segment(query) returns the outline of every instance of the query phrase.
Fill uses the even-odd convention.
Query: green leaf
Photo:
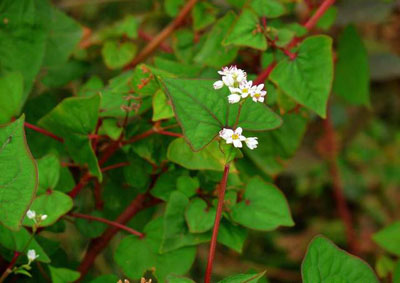
[[[78,44],[83,34],[83,31],[80,25],[73,19],[58,9],[51,7],[51,14],[49,22],[49,36],[47,37],[46,50],[45,55],[43,61],[43,66],[52,66],[60,64],[66,62],[74,49]]]
[[[169,252],[160,254],[159,249],[161,242],[161,238],[163,234],[163,221],[161,217],[148,223],[144,229],[145,237],[141,239],[135,236],[130,236],[126,237],[121,241],[114,254],[114,259],[128,277],[134,279],[140,279],[146,270],[154,270],[154,274],[158,278],[159,282],[164,282],[167,275],[172,274],[181,275],[186,273],[190,268],[194,261],[196,253],[196,247],[186,247]]]
[[[219,148],[218,142],[212,142],[202,150],[198,152],[193,152],[192,150],[183,138],[179,138],[171,142],[168,148],[167,156],[169,160],[180,165],[181,166],[191,170],[208,170],[223,171],[225,163],[225,158],[223,154]]]
[[[393,273],[393,283],[399,283],[400,281],[400,260],[398,260]]]
[[[96,176],[101,180],[102,176],[97,160],[96,156],[93,151],[88,135],[94,131],[97,123],[99,113],[98,113],[100,105],[100,95],[95,95],[91,97],[78,97],[66,98],[49,113],[40,119],[39,124],[40,126],[45,128],[64,139],[65,145],[72,159],[79,164],[87,164],[91,173]]]
[[[316,27],[321,29],[324,30],[329,30],[334,23],[336,19],[338,10],[336,7],[332,6],[322,15],[322,16],[318,21],[316,25]]]
[[[292,226],[294,225],[287,202],[282,192],[273,185],[265,182],[258,178],[253,178],[248,183],[243,196],[243,200],[232,207],[231,215],[233,220],[238,223],[251,229],[268,231],[269,230],[273,230],[280,226]]]
[[[151,120],[156,121],[169,118],[174,117],[174,113],[170,104],[167,97],[162,90],[159,90],[154,94],[152,104],[153,102],[153,116]]]
[[[198,76],[201,71],[202,67],[196,65],[190,64],[180,63],[175,61],[169,60],[159,57],[155,57],[154,60],[154,65],[159,69],[178,76],[182,76],[186,78],[194,78],[198,77]]]
[[[19,229],[22,220],[35,194],[38,183],[38,172],[36,163],[30,152],[25,138],[24,125],[24,116],[11,123],[0,126],[0,191],[0,223],[13,230]]]
[[[189,199],[181,192],[177,191],[173,191],[170,195],[166,208],[164,216],[164,232],[160,252],[166,252],[171,251],[182,247],[195,245],[209,241],[211,236],[210,234],[190,234],[187,226],[184,215],[185,215],[185,210],[189,203]]]
[[[309,246],[305,257],[302,264],[302,277],[304,283],[328,283],[335,282],[340,283],[344,282],[361,283],[377,283],[379,282],[371,268],[364,262],[360,259],[347,253],[336,246],[329,240],[321,236],[316,236]]]
[[[294,155],[300,144],[305,133],[307,120],[300,115],[294,114],[287,114],[283,116],[283,122],[282,127],[272,131],[257,134],[259,145],[260,145],[256,150],[244,149],[245,155],[251,159],[259,169],[267,174],[274,175],[284,169],[285,162]]]
[[[216,91],[213,87],[213,81],[209,80],[196,80],[186,79],[160,78],[160,81],[164,88],[167,94],[171,99],[176,117],[181,126],[186,139],[193,149],[196,151],[200,150],[213,140],[224,127],[233,127],[236,121],[236,117],[239,111],[239,104],[228,104],[227,95],[228,90],[226,88]],[[246,131],[263,131],[275,128],[281,125],[281,118],[277,115],[265,105],[260,103],[255,103],[248,98],[243,104],[240,114],[238,125]]]
[[[218,242],[234,250],[239,253],[241,253],[243,249],[243,246],[247,236],[247,230],[242,227],[238,225],[235,225],[225,219],[222,219],[221,222],[220,226],[217,241],[218,239]]]
[[[18,116],[20,112],[23,105],[23,78],[20,72],[16,72],[7,73],[0,78],[0,124],[6,123],[10,122],[12,118]]]
[[[107,275],[102,275],[97,277],[93,280],[90,281],[90,283],[104,283],[117,282],[119,279],[119,277],[114,274],[105,274]]]
[[[48,263],[50,262],[50,259],[35,239],[32,239],[32,235],[24,228],[22,228],[18,231],[12,231],[7,229],[7,228],[0,225],[0,245],[7,249],[24,253],[24,257],[29,249],[34,249],[39,256],[37,260],[41,262]]]
[[[115,69],[120,68],[132,61],[136,54],[137,50],[137,46],[131,42],[118,43],[118,42],[109,40],[105,43],[102,49],[102,55],[106,65],[111,69]]]
[[[374,234],[373,239],[376,243],[387,251],[399,256],[400,256],[400,221],[398,221],[391,224],[378,232]]]
[[[285,13],[286,11],[285,6],[280,2],[276,0],[252,0],[250,5],[257,13],[260,17],[264,16],[268,18],[274,18],[279,17]]]
[[[384,255],[380,255],[382,256],[379,256],[376,262],[375,269],[377,273],[380,278],[384,278],[394,271],[395,267],[395,262],[390,258]]]
[[[239,274],[231,276],[220,281],[218,282],[221,283],[244,283],[242,282],[251,283],[255,283],[259,281],[265,274],[265,271],[260,273],[254,274]]]
[[[224,45],[232,44],[238,46],[245,46],[250,47],[261,50],[267,50],[267,41],[263,33],[262,29],[260,25],[258,16],[254,10],[248,8],[244,8],[239,16],[234,25],[226,37],[223,42]]]
[[[67,167],[60,167],[59,179],[55,189],[56,190],[63,192],[68,192],[73,189],[74,185],[75,187],[75,182],[73,177],[71,173]]]
[[[369,91],[369,87],[370,81],[368,57],[367,51],[355,27],[353,26],[347,26],[343,31],[339,37],[337,53],[338,60],[336,64],[335,77],[333,88],[334,93],[340,96],[348,102],[355,105],[363,105],[370,106]]]
[[[184,3],[184,0],[166,0],[164,4],[165,6],[165,10],[168,16],[173,17],[175,17],[178,13],[181,7]]]
[[[139,24],[134,16],[130,15],[127,15],[122,21],[118,22],[114,28],[116,35],[121,36],[126,35],[128,38],[133,39],[137,38]]]
[[[169,198],[171,193],[176,190],[176,184],[177,180],[180,175],[180,172],[175,170],[176,171],[168,171],[161,175],[157,180],[153,188],[150,192],[152,195],[165,201],[168,201]]]
[[[169,275],[168,277],[167,275],[166,282],[169,283],[194,283],[196,282],[188,278],[174,275]]]
[[[198,178],[196,177],[193,178],[188,176],[180,176],[177,180],[176,184],[177,190],[183,193],[189,198],[196,194],[196,190],[199,188],[200,184]]]
[[[314,111],[320,116],[326,118],[326,108],[333,78],[332,43],[331,37],[323,36],[312,36],[303,41],[298,50],[297,57],[293,60],[286,58],[279,62],[270,75],[271,80],[275,83],[288,95],[300,103]]]
[[[159,88],[159,85],[149,67],[143,64],[141,64],[136,67],[133,72],[132,76],[132,80],[131,84],[135,93],[137,93],[142,96],[150,96],[154,94]]]
[[[192,30],[188,29],[180,29],[174,33],[173,41],[173,45],[172,46],[175,54],[178,59],[186,63],[190,63],[192,60],[194,53],[194,33]],[[192,65],[192,67],[198,67],[193,65]]]
[[[1,26],[0,33],[0,72],[9,71],[20,71],[24,78],[24,92],[22,101],[25,101],[32,86],[35,78],[40,69],[43,59],[46,47],[46,43],[48,31],[48,25],[51,9],[47,0],[36,0],[38,1],[24,0],[17,1],[11,0],[5,0],[0,3]]]
[[[65,283],[74,282],[80,277],[80,273],[76,271],[65,268],[61,268],[50,266],[49,267],[51,278],[53,283]]]
[[[212,24],[216,19],[216,17],[217,11],[213,5],[207,2],[197,2],[192,11],[193,23],[193,28],[196,32],[197,31],[201,30]]]
[[[81,234],[85,237],[91,238],[95,238],[99,237],[108,227],[107,224],[97,221],[93,221],[86,219],[76,218],[75,223],[76,226]],[[94,210],[90,215],[103,218],[105,217],[104,213],[100,211]],[[109,201],[109,199],[106,200]]]
[[[110,118],[110,119],[105,118],[105,119],[102,120],[102,123],[99,130],[99,135],[104,134],[108,136],[113,140],[116,141],[120,137],[123,130],[122,126],[121,128],[120,126],[117,119]]]
[[[39,183],[38,194],[44,192],[49,189],[51,190],[55,188],[58,182],[60,173],[60,163],[58,159],[55,155],[50,154],[43,157],[37,161],[39,176]]]
[[[223,46],[221,43],[226,34],[226,32],[233,23],[235,19],[235,15],[232,11],[228,11],[225,16],[218,20],[211,30],[208,34],[204,44],[198,53],[194,56],[194,61],[198,63],[217,68],[219,68],[228,64],[234,60],[237,54],[239,48],[234,46]]]
[[[61,192],[52,190],[54,191],[49,191],[35,198],[30,208],[38,214],[45,214],[48,216],[45,220],[41,222],[40,226],[42,227],[49,226],[53,224],[62,216],[72,209],[73,205],[73,202],[71,197]],[[26,217],[24,220],[23,224],[27,226],[33,226],[34,222]]]
[[[186,208],[185,216],[190,233],[203,233],[209,231],[213,227],[216,214],[216,207],[208,207],[207,203],[203,199],[197,198],[193,198],[190,202]]]

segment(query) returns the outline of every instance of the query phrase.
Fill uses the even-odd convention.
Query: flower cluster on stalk
[[[224,67],[218,73],[222,76],[220,80],[216,81],[213,85],[214,89],[220,89],[225,86],[229,87],[230,93],[227,98],[230,104],[237,103],[249,97],[255,102],[259,102],[263,103],[267,92],[263,89],[265,84],[253,85],[252,81],[247,81],[247,75],[245,71],[234,66]],[[242,135],[243,130],[240,126],[235,129],[223,128],[219,133],[220,137],[225,140],[227,144],[233,144],[234,147],[241,148],[243,141],[251,151],[252,150],[258,147],[258,141],[257,137],[251,137],[247,138]]]

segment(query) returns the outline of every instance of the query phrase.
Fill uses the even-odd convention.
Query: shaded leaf
[[[80,273],[71,269],[49,266],[50,273],[51,277],[53,283],[65,283],[74,282],[80,277]]]
[[[186,208],[185,216],[188,226],[190,233],[201,233],[209,231],[213,227],[216,214],[216,207],[208,207],[207,203],[203,199],[197,198],[193,198],[190,202]]]
[[[233,275],[218,282],[221,283],[244,283],[242,282],[254,283],[258,282],[265,274],[266,273],[265,271],[257,274],[241,274]]]
[[[393,223],[381,230],[374,234],[373,239],[380,246],[389,252],[390,252],[399,256],[400,256],[400,221],[398,221]]]
[[[20,112],[23,105],[23,78],[20,72],[16,72],[7,73],[0,78],[0,124],[6,123],[10,122],[12,118],[18,116]]]
[[[106,65],[111,69],[115,69],[120,68],[129,63],[133,59],[136,54],[137,50],[137,46],[130,42],[119,43],[115,41],[110,40],[105,43],[102,49],[102,55],[104,59]]]

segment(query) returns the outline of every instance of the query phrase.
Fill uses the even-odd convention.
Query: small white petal
[[[243,130],[241,127],[238,127],[237,129],[236,127],[235,134],[240,135],[242,134]]]
[[[232,87],[234,85],[234,81],[232,77],[233,76],[227,75],[225,76],[223,76],[222,79],[225,85],[229,87]]]
[[[239,102],[241,97],[239,97],[241,96],[236,94],[232,94],[228,96],[228,102],[234,104],[232,103],[236,103]]]
[[[226,139],[232,136],[233,134],[233,130],[224,128],[225,129],[222,129],[219,133],[220,137],[223,137],[221,138]]]
[[[214,89],[219,89],[223,87],[224,85],[223,81],[221,80],[217,81],[213,84]]]
[[[233,141],[232,137],[228,137],[226,140],[227,145],[228,144],[231,144]]]
[[[252,150],[256,148],[257,148],[258,142],[257,137],[249,137],[251,138],[247,138],[246,141],[245,140],[247,146]]]
[[[45,214],[41,216],[41,219],[43,222],[46,218],[47,219],[48,216]]]
[[[264,102],[264,97],[260,97],[259,100],[259,102]]]
[[[241,148],[242,148],[242,142],[238,139],[234,140],[233,139],[233,143],[234,147]]]
[[[37,216],[36,215],[35,211],[31,210],[28,210],[26,214],[29,219],[33,219]]]
[[[35,259],[39,257],[39,255],[37,255],[35,250],[31,249],[29,251],[28,249],[27,256],[28,260],[31,262],[35,260]]]
[[[240,135],[239,138],[240,141],[245,141],[246,139],[246,137],[242,135]]]

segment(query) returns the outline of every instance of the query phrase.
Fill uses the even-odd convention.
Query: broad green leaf
[[[50,273],[51,277],[53,283],[65,283],[74,282],[80,277],[80,273],[71,269],[49,266]]]
[[[189,203],[189,200],[182,192],[176,191],[171,193],[166,208],[164,216],[164,231],[162,243],[160,250],[162,252],[166,252],[170,251],[175,250],[182,247],[195,245],[209,241],[211,237],[210,233],[206,234],[193,234],[189,233],[189,230],[185,220],[185,210]]]
[[[208,170],[223,171],[224,169],[225,159],[223,154],[219,148],[218,142],[212,142],[202,150],[198,152],[194,152],[185,141],[183,138],[178,138],[171,143],[168,148],[167,156],[169,160],[180,165],[181,166],[191,170]]]
[[[254,283],[258,282],[265,274],[266,273],[265,271],[260,273],[254,274],[241,274],[233,275],[218,282],[221,283],[244,283],[242,282]]]
[[[152,72],[149,67],[143,64],[141,64],[136,67],[133,72],[132,76],[132,80],[131,84],[134,91],[140,95],[143,96],[150,96],[154,94],[159,88],[159,85],[155,79],[155,78]]]
[[[105,283],[116,282],[120,279],[119,278],[117,275],[113,274],[105,274],[107,275],[102,275],[97,277],[94,279],[89,282],[91,283]]]
[[[384,278],[394,271],[395,267],[395,262],[390,258],[384,255],[381,255],[380,257],[379,255],[375,265],[375,269],[377,273],[380,278]]]
[[[13,230],[19,229],[22,220],[36,192],[38,184],[38,172],[36,163],[30,152],[25,138],[24,125],[24,116],[11,123],[0,126],[0,191],[0,223]]]
[[[153,188],[150,192],[152,195],[165,201],[168,201],[169,198],[171,193],[176,190],[176,184],[177,180],[181,173],[180,171],[174,170],[175,171],[170,170],[161,175],[157,180]]]
[[[155,57],[154,60],[154,65],[159,69],[178,76],[182,76],[186,78],[197,78],[202,69],[202,67],[196,65],[190,64],[180,63],[175,61],[164,59],[160,57]]]
[[[264,16],[267,18],[275,18],[280,16],[284,14],[286,11],[285,7],[280,1],[276,0],[252,0],[250,4],[250,5],[256,13],[260,16]]]
[[[179,276],[173,275],[169,275],[168,277],[167,275],[166,282],[169,283],[195,283],[195,281],[191,280],[191,279]]]
[[[155,275],[159,281],[157,282],[166,282],[165,277],[170,274],[182,275],[188,271],[194,262],[196,251],[196,247],[186,247],[162,254],[159,253],[159,249],[161,242],[161,238],[163,234],[163,221],[161,217],[148,223],[143,231],[146,236],[141,239],[135,236],[127,236],[121,241],[114,254],[114,259],[128,277],[134,279],[140,279],[146,270],[154,270]]]
[[[51,15],[49,21],[49,34],[47,38],[46,49],[45,55],[43,60],[43,64],[45,67],[52,66],[66,62],[68,58],[71,54],[74,49],[78,44],[83,34],[81,26],[73,19],[61,11],[53,7],[51,9]]]
[[[152,169],[151,165],[147,163],[147,162],[136,155],[133,155],[128,158],[129,162],[129,166],[125,166],[123,169],[125,179],[127,183],[136,189],[140,192],[145,192],[147,188],[150,181],[149,177],[151,173]]]
[[[0,34],[0,72],[9,71],[20,71],[24,78],[24,92],[22,101],[25,101],[32,86],[35,78],[40,69],[43,59],[46,47],[47,34],[49,29],[48,24],[51,11],[51,7],[47,0],[39,0],[35,1],[27,0],[3,0],[0,4],[1,25]]]
[[[185,3],[184,0],[166,0],[164,4],[164,7],[167,14],[168,15],[171,17],[175,17],[178,13],[181,7]]]
[[[6,73],[4,76],[0,77],[0,124],[6,123],[10,122],[12,118],[18,116],[20,112],[23,105],[23,78],[20,72],[12,72],[10,73]]]
[[[347,253],[346,251],[340,249],[329,240],[321,236],[316,236],[309,246],[302,264],[302,277],[304,283],[343,283],[347,282],[356,283],[377,283],[379,282],[371,268],[364,262],[360,259]]]
[[[374,234],[373,239],[376,243],[387,251],[396,255],[400,256],[400,221],[398,221],[391,224],[378,232]]]
[[[121,36],[126,35],[128,38],[133,39],[137,38],[139,25],[138,22],[135,17],[131,15],[127,15],[124,19],[117,23],[114,29],[116,33],[116,35]]]
[[[204,44],[198,53],[194,56],[194,61],[198,63],[217,68],[219,68],[228,64],[233,61],[237,54],[239,48],[234,46],[223,46],[221,43],[226,34],[226,32],[233,23],[235,19],[235,15],[232,11],[228,11],[225,16],[218,20],[211,30],[208,34]]]
[[[321,117],[326,117],[326,107],[331,88],[333,77],[332,44],[331,38],[324,36],[312,36],[304,40],[300,46],[297,53],[297,57],[293,60],[286,58],[279,62],[270,75],[270,79],[275,83],[288,95],[294,99],[299,103],[314,111]]]
[[[355,27],[353,26],[348,26],[343,31],[339,37],[337,53],[338,61],[337,59],[333,89],[334,93],[340,96],[350,103],[357,105],[364,105],[368,106],[370,104],[369,93],[369,86],[370,82],[368,56],[367,51]]]
[[[52,66],[46,67],[46,72],[44,76],[41,81],[46,87],[52,88],[59,87],[64,85],[71,81],[79,79],[82,76],[88,71],[88,64],[84,62],[76,60],[69,60],[69,61],[58,64]]]
[[[37,161],[39,176],[39,181],[38,194],[43,193],[50,189],[51,190],[55,188],[58,182],[60,173],[60,163],[58,159],[55,155],[50,154],[43,157]]]
[[[213,140],[224,127],[233,127],[236,121],[236,117],[239,111],[239,104],[229,104],[227,99],[228,89],[224,88],[217,91],[213,89],[213,81],[209,80],[176,79],[172,78],[160,78],[160,82],[163,86],[167,94],[171,99],[174,111],[177,119],[181,126],[185,137],[188,142],[195,151],[200,150]],[[243,104],[238,122],[238,126],[242,127],[246,131],[263,131],[272,129],[281,125],[281,118],[263,104],[259,103],[254,103],[251,99],[247,99]]]
[[[38,214],[43,214],[47,215],[47,218],[41,222],[40,226],[48,226],[53,224],[62,216],[72,209],[73,203],[71,197],[59,191],[51,190],[35,198],[30,208]],[[26,217],[23,222],[24,225],[29,226],[33,226],[34,222]]]
[[[393,273],[393,283],[400,283],[400,260],[398,260]]]
[[[102,80],[97,76],[92,76],[82,85],[78,91],[78,96],[91,96],[98,93],[104,88],[104,84]]]
[[[196,194],[196,190],[198,189],[200,185],[199,181],[197,177],[192,177],[194,178],[187,176],[181,176],[177,179],[176,186],[177,190],[178,190],[183,193],[189,198]]]
[[[202,30],[211,24],[216,20],[216,17],[217,11],[213,5],[207,2],[199,2],[193,7],[192,11],[193,23],[193,29],[196,31]]]
[[[334,23],[335,22],[338,11],[337,7],[331,6],[322,16],[318,21],[316,25],[316,27],[321,29],[324,30],[328,30]]]
[[[225,219],[222,219],[221,222],[219,229],[218,238],[217,237],[218,242],[234,250],[239,253],[241,253],[243,248],[243,246],[247,236],[247,229],[245,229],[241,226],[232,224],[232,223]]]
[[[162,90],[159,90],[154,94],[152,104],[153,102],[153,116],[151,120],[156,121],[169,118],[174,117],[174,113],[170,104],[167,97]]]
[[[306,119],[296,114],[287,114],[283,116],[283,123],[281,127],[275,130],[263,133],[257,133],[259,143],[259,147],[255,150],[245,149],[245,155],[249,157],[259,169],[267,174],[274,175],[280,172],[284,167],[286,161],[294,155],[301,142],[306,129]]]
[[[280,226],[292,226],[294,225],[287,202],[283,193],[272,184],[263,182],[260,178],[253,178],[248,183],[245,192],[243,196],[243,200],[232,207],[231,215],[233,220],[238,223],[251,229],[268,231],[269,230],[273,230]]]
[[[197,198],[193,198],[190,202],[186,208],[185,215],[186,220],[190,233],[203,233],[209,231],[213,227],[216,214],[216,207],[208,207],[208,205],[203,199]]]
[[[188,29],[180,29],[174,33],[173,41],[173,45],[172,46],[175,54],[178,59],[186,63],[190,63],[191,62],[194,55],[194,33],[192,30]],[[197,66],[193,66],[191,67],[195,67]]]
[[[50,259],[35,239],[32,239],[32,235],[24,228],[22,228],[18,231],[12,231],[1,225],[0,226],[0,245],[5,248],[14,251],[22,252],[25,256],[29,249],[34,249],[39,256],[37,260],[41,262],[48,263],[50,262]]]
[[[74,188],[75,184],[74,178],[73,177],[71,173],[67,167],[60,167],[60,170],[58,182],[55,188],[55,190],[57,190],[63,192],[68,192]]]
[[[102,55],[106,65],[111,69],[115,69],[120,68],[129,63],[133,59],[136,54],[137,50],[137,46],[131,42],[117,43],[119,42],[108,40],[104,45],[102,49]]]
[[[226,37],[223,42],[224,45],[228,45],[232,44],[238,46],[245,46],[250,47],[261,50],[267,50],[267,41],[263,33],[259,20],[258,16],[254,10],[248,8],[244,8],[235,23]]]
[[[42,127],[63,138],[68,152],[73,160],[79,164],[87,164],[91,173],[101,179],[102,177],[96,156],[93,151],[88,135],[94,131],[97,123],[99,113],[100,101],[100,95],[95,95],[91,97],[78,97],[66,98],[49,113],[40,119],[39,124]]]
[[[117,119],[110,118],[108,119],[106,118],[102,120],[102,123],[99,130],[99,135],[104,134],[108,136],[113,140],[115,141],[119,139],[123,130]]]

